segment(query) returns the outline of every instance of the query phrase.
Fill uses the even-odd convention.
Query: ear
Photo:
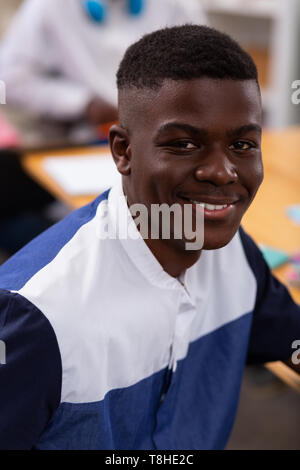
[[[129,136],[127,131],[123,128],[118,125],[114,125],[110,128],[109,135],[109,141],[112,155],[116,164],[118,171],[124,176],[130,175],[131,171],[131,149]]]

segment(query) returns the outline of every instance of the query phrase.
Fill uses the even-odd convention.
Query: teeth
[[[224,208],[228,207],[228,205],[217,205],[209,204],[193,200],[190,201],[193,202],[193,203],[201,206],[208,210],[220,210]]]

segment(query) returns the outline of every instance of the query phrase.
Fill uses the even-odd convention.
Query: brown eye
[[[187,150],[193,150],[197,148],[197,146],[190,141],[177,141],[172,144],[172,146],[182,149]]]
[[[254,145],[248,142],[244,141],[238,141],[236,142],[230,146],[230,149],[241,151],[249,150],[250,149],[254,147]]]
[[[192,149],[195,149],[196,147],[195,145],[190,142],[186,142],[184,145],[185,150],[186,149],[190,149],[188,150]]]

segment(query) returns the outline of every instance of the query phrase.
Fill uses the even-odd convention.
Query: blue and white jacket
[[[105,239],[99,235],[105,209],[114,224],[121,224],[116,209],[116,200],[123,197],[124,210],[128,210],[120,189],[116,186],[90,204],[78,210],[33,241],[0,268],[0,339],[6,347],[6,363],[0,366],[0,449],[221,449],[226,445],[235,417],[243,371],[246,363],[262,362],[289,358],[292,354],[291,343],[300,337],[300,309],[292,300],[285,287],[272,276],[259,250],[249,236],[241,228],[228,245],[218,250],[203,251],[198,262],[186,271],[184,285],[164,271],[137,231],[135,239]]]

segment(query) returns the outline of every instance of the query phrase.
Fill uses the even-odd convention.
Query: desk
[[[34,152],[25,154],[22,160],[23,167],[32,178],[40,184],[48,191],[59,200],[63,202],[72,209],[76,209],[88,203],[95,198],[98,194],[76,196],[68,194],[46,171],[43,166],[45,159],[50,156],[62,156],[66,157],[68,156],[72,157],[92,154],[107,154],[109,148],[105,146],[98,146],[94,147],[90,147],[70,148],[65,148],[62,150],[51,150],[40,152]]]
[[[247,212],[243,220],[243,225],[246,231],[254,238],[257,243],[264,243],[291,253],[296,250],[300,250],[300,228],[286,217],[285,212],[288,205],[292,205],[300,202],[300,128],[292,128],[278,132],[265,131],[262,144],[265,173],[265,179],[252,205]],[[48,156],[69,155],[73,157],[77,155],[101,153],[107,153],[107,147],[75,148],[27,154],[23,157],[23,166],[29,174],[52,194],[73,209],[77,208],[91,201],[97,195],[72,196],[66,193],[46,172],[43,167],[44,159]],[[275,275],[284,283],[287,266],[285,265],[274,270]],[[295,300],[300,303],[300,289],[290,289]]]

